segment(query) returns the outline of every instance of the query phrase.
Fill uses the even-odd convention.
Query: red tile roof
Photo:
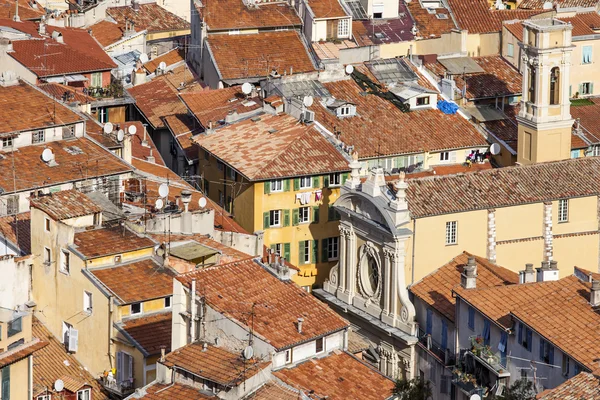
[[[320,174],[349,170],[348,162],[326,138],[312,125],[299,124],[295,118],[287,115],[275,116],[266,114],[261,116],[259,121],[247,120],[219,129],[214,134],[196,136],[195,141],[198,145],[223,161],[252,181],[258,181],[268,179]]]
[[[346,17],[348,16],[340,4],[339,0],[309,0],[308,4],[313,12],[315,19],[328,18],[333,18]]]
[[[506,167],[463,174],[431,177],[408,180],[407,197],[410,211],[413,218],[485,209],[548,201],[565,198],[600,195],[600,158],[595,156],[561,161],[541,163],[525,166]]]
[[[143,67],[147,70],[149,74],[155,73],[158,67],[161,62],[165,62],[168,67],[175,64],[185,61],[185,53],[183,49],[179,48],[175,48],[143,64]]]
[[[202,128],[196,119],[186,114],[179,114],[168,116],[163,118],[165,124],[185,154],[188,160],[198,160],[198,147],[192,142],[192,137],[202,132]]]
[[[481,257],[471,255],[470,253],[464,252],[452,260],[410,287],[410,291],[417,297],[435,309],[443,315],[449,320],[453,322],[455,314],[455,300],[452,294],[452,289],[460,286],[461,278],[461,274],[468,261],[469,257],[474,256],[477,267],[477,288],[514,284],[519,283],[519,275],[507,269],[497,265]]]
[[[0,155],[4,156],[0,161],[0,171],[13,171],[13,154],[14,156],[14,174],[0,174],[0,186],[8,193],[54,186],[64,183],[88,179],[95,177],[110,176],[129,173],[132,169],[120,159],[105,149],[95,144],[86,138],[80,138],[49,142],[42,145],[36,145],[21,147],[13,152],[0,151]],[[49,166],[41,160],[41,154],[44,148],[50,148],[55,156],[56,166]],[[81,154],[73,154],[73,150],[79,153],[79,149]]]
[[[165,75],[146,83],[127,89],[129,94],[136,100],[135,106],[144,116],[153,128],[158,129],[165,127],[162,117],[177,114],[184,114],[188,111],[185,106],[179,98],[177,89],[167,80]]]
[[[66,103],[77,102],[80,104],[87,104],[91,102],[96,101],[96,99],[90,96],[86,95],[72,87],[65,85],[57,83],[43,83],[38,85],[39,88],[55,99],[60,100]]]
[[[581,135],[585,140],[581,140],[578,147],[582,148],[588,146],[590,142],[595,144],[600,142],[600,98],[589,98],[588,100],[594,104],[584,105],[570,106],[571,117],[580,121]],[[572,139],[579,138],[579,136],[573,134]],[[572,143],[572,147],[575,148],[575,143]]]
[[[110,46],[111,44],[115,43],[123,38],[124,30],[122,26],[115,22],[107,20],[102,20],[94,24],[89,27],[91,31],[91,35],[104,47]]]
[[[221,80],[230,80],[263,77],[268,76],[274,68],[281,75],[295,73],[311,72],[316,70],[305,46],[300,37],[300,33],[294,30],[288,31],[270,32],[264,33],[236,35],[210,35],[207,39],[207,45],[214,61]]]
[[[449,5],[452,12],[460,29],[468,30],[470,34],[501,32],[502,22],[507,20],[522,19],[527,19],[542,11],[518,10],[491,10],[487,0],[449,0]]]
[[[42,196],[32,197],[30,201],[31,206],[42,210],[52,218],[57,221],[79,217],[93,214],[101,212],[102,208],[95,203],[84,194],[76,190],[66,190]]]
[[[553,389],[546,390],[536,395],[536,400],[600,400],[600,378],[596,375],[586,372],[582,372]]]
[[[505,21],[503,22],[503,26],[514,36],[516,37],[519,42],[523,42],[524,27],[521,20],[515,20],[513,21]]]
[[[365,364],[347,353],[336,353],[320,359],[314,359],[304,362],[293,368],[287,368],[274,372],[275,376],[290,385],[307,393],[332,400],[358,399],[365,400],[384,400],[390,398],[395,383],[373,368]]]
[[[418,30],[417,39],[426,39],[440,37],[445,33],[449,33],[452,29],[456,29],[452,17],[447,9],[443,8],[432,9],[436,12],[432,15],[428,10],[428,9],[421,6],[420,2],[414,1],[406,3],[411,15],[415,21]],[[446,15],[446,18],[442,19],[438,18],[437,15]]]
[[[38,32],[38,26],[35,22],[31,21],[22,21],[24,20],[18,22],[13,20],[12,17],[8,17],[2,16],[8,4],[12,2],[12,7],[11,12],[14,13],[14,1],[10,0],[0,0],[0,20],[0,26],[12,28],[20,32],[27,34],[34,38],[39,38],[41,37]],[[23,7],[23,2],[19,3],[19,8]],[[42,15],[46,13],[40,8]],[[20,18],[23,19],[23,18],[20,14]]]
[[[217,399],[219,397],[199,392],[198,389],[180,383],[176,383],[172,385],[154,383],[144,389],[146,394],[138,398],[141,400],[194,400]]]
[[[134,122],[128,122],[119,124],[120,128],[127,132],[130,125],[136,126],[136,133],[131,137],[132,143],[132,157],[136,158],[140,160],[147,161],[151,151],[157,165],[165,166],[165,162],[157,148],[151,136],[141,122],[136,121]],[[142,144],[144,137],[147,143],[147,145]]]
[[[133,318],[122,321],[120,328],[124,330],[148,355],[155,355],[161,353],[161,347],[165,347],[165,352],[171,352],[172,314],[170,310],[168,312],[148,315],[137,318]]]
[[[39,394],[45,388],[50,389],[54,387],[54,382],[58,379],[83,382],[91,387],[92,396],[90,400],[108,400],[109,398],[92,374],[85,369],[75,357],[75,355],[67,352],[64,345],[55,337],[50,332],[35,316],[33,320],[32,335],[44,341],[48,342],[48,346],[34,353],[33,360],[33,384],[35,394]]]
[[[257,390],[252,393],[245,398],[247,400],[296,400],[300,399],[300,391],[296,391],[279,383],[274,381],[271,381],[266,383]]]
[[[109,65],[113,68],[118,67],[117,66],[109,55],[105,52],[103,50],[96,40],[90,35],[87,29],[69,28],[56,27],[48,25],[46,25],[47,34],[52,35],[56,30],[62,34],[65,45],[66,44],[75,50],[86,55],[87,57],[96,59]]]
[[[153,247],[156,243],[147,237],[139,236],[135,233],[123,227],[116,227],[112,228],[92,229],[74,233],[74,248],[85,257],[89,259],[130,252],[146,248]]]
[[[19,18],[22,20],[39,20],[42,16],[46,14],[44,9],[37,1],[27,2],[20,1],[18,4],[18,8]],[[15,13],[15,7],[17,2],[13,0],[0,0],[0,18],[8,19],[9,20],[13,20]]]
[[[125,20],[133,21],[136,31],[146,30],[150,33],[170,31],[189,30],[191,25],[188,22],[155,3],[141,3],[137,12],[131,6],[113,7],[107,8],[106,13],[120,25],[125,26]]]
[[[5,244],[6,242],[10,242],[14,245],[18,245],[22,252],[28,255],[31,251],[31,238],[30,225],[31,219],[29,211],[11,216],[0,217],[0,243]]]
[[[57,125],[70,124],[83,120],[83,118],[35,87],[21,80],[18,85],[4,87],[0,86],[0,134],[22,131],[26,131],[44,128]],[[21,118],[13,118],[18,114]]]
[[[254,334],[266,341],[278,350],[311,340],[346,328],[348,323],[327,306],[290,281],[282,281],[272,275],[251,258],[247,260],[201,270],[178,276],[178,280],[188,287],[192,279],[196,279],[199,295],[205,296],[208,305],[247,328],[251,323],[254,328]],[[302,333],[298,333],[296,325],[298,317],[304,318]],[[252,308],[254,308],[254,315],[250,321]]]
[[[3,368],[9,365],[13,364],[26,358],[33,354],[37,351],[47,346],[48,342],[41,340],[38,338],[34,338],[30,341],[22,344],[10,350],[0,353],[0,368]]]
[[[561,8],[572,8],[579,7],[584,8],[597,7],[597,0],[557,0],[552,4]],[[542,10],[545,2],[545,0],[524,0],[519,4],[519,8],[524,9],[533,9]]]
[[[315,119],[331,131],[335,129],[341,133],[340,139],[347,145],[353,145],[361,158],[380,157],[384,155],[393,155],[419,153],[426,151],[435,151],[488,145],[486,140],[469,121],[457,114],[447,115],[436,109],[418,110],[404,113],[390,102],[375,95],[363,95],[363,90],[352,79],[323,84],[336,99],[355,103],[357,108],[357,116],[339,119],[320,102],[315,102],[312,108],[315,112]],[[401,131],[396,128],[402,126]]]
[[[265,3],[259,3],[257,8],[252,8],[245,6],[242,0],[230,0],[210,1],[205,1],[202,6],[196,4],[196,11],[198,12],[200,20],[205,20],[209,31],[219,30],[279,27],[299,27],[303,24],[292,6],[286,3],[277,3],[273,4]]]
[[[600,29],[600,15],[596,12],[587,12],[585,13],[579,13],[576,15],[578,19],[584,23],[584,24],[590,28],[595,31]]]
[[[100,282],[124,304],[145,301],[173,295],[173,278],[177,274],[169,268],[160,266],[151,259],[143,260],[127,264],[89,270]]]

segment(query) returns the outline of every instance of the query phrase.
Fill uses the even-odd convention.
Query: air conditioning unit
[[[75,328],[70,327],[68,333],[67,351],[73,353],[77,352],[78,348],[78,330],[74,329]]]
[[[303,122],[307,123],[314,122],[315,114],[313,111],[307,111],[309,110],[303,112]]]

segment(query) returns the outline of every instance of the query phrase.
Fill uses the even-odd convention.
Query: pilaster
[[[347,260],[346,253],[347,245],[346,241],[349,234],[349,229],[341,224],[339,225],[340,237],[340,245],[338,269],[339,274],[338,287],[337,294],[345,292],[346,283],[347,265]]]
[[[543,261],[551,261],[553,258],[553,245],[552,222],[552,202],[544,202],[543,229],[544,248]]]
[[[488,209],[488,218],[487,233],[488,237],[487,250],[487,259],[492,262],[496,263],[496,234],[495,213],[495,209]]]

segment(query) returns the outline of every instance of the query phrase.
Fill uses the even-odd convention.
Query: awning
[[[491,107],[487,105],[483,105],[479,106],[470,106],[465,108],[466,111],[479,122],[485,122],[501,120],[507,119],[507,116],[500,111]]]
[[[76,75],[70,75],[53,77],[45,78],[46,81],[50,83],[62,83],[77,82],[81,82],[89,80],[83,75],[79,74],[74,74]]]
[[[191,242],[186,244],[170,248],[170,254],[175,257],[189,261],[198,259],[204,257],[211,256],[219,253],[217,250],[204,246],[196,242]]]

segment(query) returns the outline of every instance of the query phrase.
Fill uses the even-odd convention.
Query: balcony
[[[507,371],[506,364],[506,359],[502,357],[500,352],[494,352],[489,345],[485,345],[483,339],[480,337],[473,337],[471,340],[471,349],[466,351],[465,357],[471,357],[476,361],[484,366],[499,378],[505,378],[510,377],[510,373]]]
[[[120,382],[111,376],[103,376],[100,380],[101,385],[108,391],[122,398],[126,397],[135,391],[134,382],[133,378],[126,380]]]
[[[453,377],[452,381],[453,385],[457,387],[462,392],[469,397],[477,393],[481,398],[484,398],[484,388],[480,386],[477,380],[474,375],[467,373],[463,372],[456,368],[453,372]]]
[[[454,365],[456,361],[456,357],[452,350],[442,348],[441,344],[438,343],[431,338],[431,335],[425,333],[423,330],[419,329],[419,345],[430,353],[437,358],[446,366]]]

